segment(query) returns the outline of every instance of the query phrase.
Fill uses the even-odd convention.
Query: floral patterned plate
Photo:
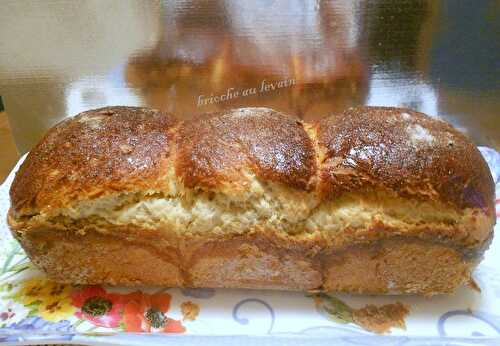
[[[407,345],[450,344],[457,345],[500,344],[500,241],[497,236],[474,275],[482,292],[461,288],[455,295],[428,298],[408,296],[403,297],[391,296],[376,297],[248,290],[200,289],[177,289],[157,287],[127,288],[64,285],[50,281],[32,265],[23,250],[10,234],[5,221],[9,205],[8,191],[14,175],[12,172],[0,188],[0,344],[70,343],[100,345],[143,344],[206,345],[262,344],[267,345],[295,344],[378,345]],[[379,336],[367,330],[359,314],[368,308],[373,307],[390,307],[405,306],[409,311],[408,316],[399,318],[387,334]],[[490,167],[496,183],[497,201],[497,216],[500,216],[500,154],[490,148],[480,148]]]

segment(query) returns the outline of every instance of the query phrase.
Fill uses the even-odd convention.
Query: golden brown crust
[[[176,160],[176,173],[182,180],[187,188],[204,187],[212,188],[222,184],[238,185],[244,178],[242,173],[245,169],[251,171],[261,179],[284,184],[293,188],[306,189],[312,176],[316,173],[315,156],[312,142],[299,120],[275,111],[265,108],[247,108],[218,113],[209,114],[182,124],[177,137],[178,154]]]
[[[298,119],[264,108],[248,108],[207,115],[195,120],[180,123],[176,136],[177,155],[174,164],[177,175],[187,188],[208,187],[245,180],[243,171],[248,170],[264,180],[281,183],[291,188],[305,189],[312,186],[317,170],[320,178],[317,189],[328,198],[334,198],[344,191],[353,192],[381,186],[401,195],[426,199],[435,199],[452,204],[458,208],[481,208],[493,217],[494,184],[484,159],[468,139],[446,123],[432,119],[420,113],[405,109],[384,107],[359,107],[326,118],[317,124],[314,133],[317,138],[310,138]],[[175,120],[162,112],[136,107],[108,107],[82,113],[55,126],[31,152],[19,170],[11,190],[12,207],[16,213],[23,209],[60,206],[70,200],[94,198],[105,192],[153,187],[165,170],[165,159],[169,155],[174,134]],[[319,148],[320,166],[316,167],[315,145]]]
[[[332,253],[324,259],[325,280],[322,287],[327,291],[338,291],[354,293],[364,293],[377,294],[381,293],[396,294],[419,294],[430,295],[438,293],[452,293],[458,286],[470,283],[471,272],[476,264],[475,259],[466,259],[455,249],[435,243],[413,239],[398,239],[394,238],[370,244],[347,247],[342,251]]]
[[[371,244],[350,246],[333,253],[323,253],[316,250],[313,241],[283,241],[276,232],[244,235],[230,239],[206,240],[183,235],[175,239],[164,239],[160,230],[150,238],[139,241],[134,237],[130,239],[118,232],[108,235],[90,230],[83,235],[73,231],[63,231],[42,227],[27,232],[15,233],[24,248],[37,266],[44,270],[52,280],[76,284],[157,285],[184,287],[219,287],[297,290],[317,290],[377,294],[411,294],[415,293],[429,295],[452,292],[457,286],[469,283],[471,270],[475,264],[474,260],[462,258],[460,252],[446,246],[415,239],[388,239]],[[128,229],[130,234],[150,233],[147,229]]]
[[[115,191],[145,189],[153,187],[161,172],[162,163],[168,155],[172,136],[170,132],[175,123],[174,119],[164,113],[154,110],[136,107],[107,107],[85,112],[64,121],[52,128],[36,147],[32,150],[19,170],[10,191],[13,210],[18,213],[23,209],[27,215],[32,210],[50,207],[55,208],[66,205],[70,201],[93,198]]]
[[[430,118],[424,114],[407,109],[387,107],[356,107],[348,110],[341,114],[328,117],[318,123],[317,128],[319,145],[321,152],[320,187],[323,193],[334,198],[345,191],[353,191],[382,186],[402,196],[421,198],[425,200],[439,200],[459,208],[481,208],[493,218],[494,183],[486,163],[475,146],[464,136],[447,123]]]
[[[410,110],[378,107],[360,107],[327,118],[315,124],[305,124],[292,117],[264,108],[248,108],[207,115],[191,121],[177,121],[164,113],[137,107],[109,107],[83,113],[56,126],[29,155],[17,174],[11,189],[12,207],[9,214],[9,225],[34,262],[54,279],[76,283],[153,284],[184,286],[314,289],[372,293],[445,293],[470,280],[470,272],[491,238],[494,219],[492,178],[479,152],[465,137],[446,124]]]

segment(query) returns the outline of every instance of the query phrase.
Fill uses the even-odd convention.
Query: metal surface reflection
[[[363,61],[359,43],[360,33],[356,25],[360,12],[353,1],[344,1],[329,3],[295,1],[247,2],[222,1],[204,3],[194,2],[166,2],[164,8],[162,37],[152,50],[142,52],[130,59],[127,66],[126,79],[130,86],[138,90],[147,103],[157,108],[166,109],[182,117],[190,117],[198,113],[239,106],[267,106],[308,118],[322,116],[329,112],[341,110],[352,105],[362,103],[366,96],[368,76],[367,66]]]
[[[467,133],[479,144],[500,148],[500,121],[496,113],[500,102],[498,96],[500,54],[495,33],[500,22],[498,3],[494,1],[456,2],[379,0],[375,1],[281,1],[277,0],[243,1],[184,1],[138,2],[132,1],[36,2],[24,1],[6,2],[0,17],[0,93],[3,97],[16,143],[21,153],[29,150],[50,126],[64,117],[91,108],[114,104],[145,105],[169,111],[182,118],[188,118],[204,112],[240,106],[268,106],[309,119],[315,119],[351,106],[360,104],[405,106],[445,118]]]

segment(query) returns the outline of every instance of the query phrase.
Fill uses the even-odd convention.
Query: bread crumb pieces
[[[397,327],[402,329],[406,329],[405,318],[409,312],[409,307],[399,302],[393,304],[388,304],[380,306],[368,305],[360,309],[353,310],[353,318],[354,322],[363,328],[370,331],[381,334],[389,331],[393,327]]]
[[[183,320],[186,321],[194,321],[197,317],[199,313],[200,309],[198,305],[190,301],[186,301],[181,304],[181,312],[183,316]]]

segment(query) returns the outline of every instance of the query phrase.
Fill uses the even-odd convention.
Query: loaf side
[[[30,153],[18,172],[11,189],[12,204],[8,221],[13,232],[35,263],[55,279],[74,283],[147,284],[200,287],[234,287],[331,290],[374,293],[444,293],[469,282],[471,272],[489,243],[495,221],[493,181],[484,159],[468,139],[446,123],[406,109],[382,107],[358,107],[311,124],[268,108],[247,108],[203,115],[190,121],[179,121],[162,112],[136,107],[106,107],[69,118],[51,130]]]

